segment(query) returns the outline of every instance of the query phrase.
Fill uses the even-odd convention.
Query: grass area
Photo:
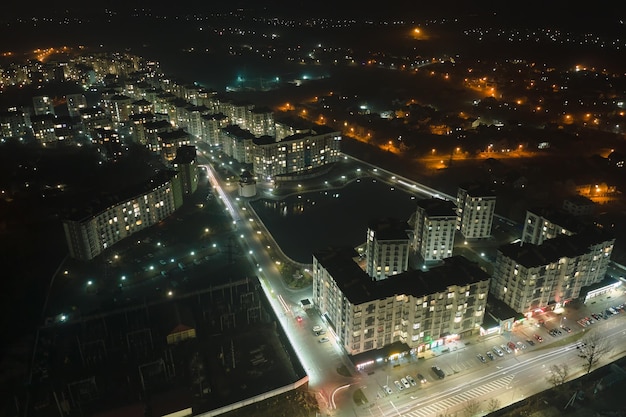
[[[337,369],[338,374],[343,375],[341,376],[351,377],[352,375],[348,368],[344,365],[341,366],[341,367]]]
[[[360,388],[353,392],[353,400],[354,404],[358,406],[360,405],[364,405],[368,403],[368,401],[365,395]]]
[[[284,281],[290,288],[295,289],[305,288],[312,285],[312,276],[310,272],[306,271],[298,265],[286,263],[282,263],[279,267],[280,272],[282,277]]]

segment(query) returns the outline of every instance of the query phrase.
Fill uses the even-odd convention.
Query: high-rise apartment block
[[[456,207],[453,202],[437,198],[430,198],[417,201],[417,208],[414,217],[414,227],[412,247],[417,254],[425,261],[434,261],[443,259],[452,256],[457,220]]]
[[[408,269],[410,248],[410,238],[407,232],[409,228],[408,224],[391,218],[384,218],[371,222],[368,228],[367,233],[365,256],[366,258],[366,272],[372,279],[377,280],[385,279],[390,276],[398,274]]]
[[[466,239],[481,239],[490,238],[493,219],[495,213],[496,197],[495,191],[483,185],[475,183],[465,183],[458,188],[457,199],[457,209],[458,211],[457,228]]]

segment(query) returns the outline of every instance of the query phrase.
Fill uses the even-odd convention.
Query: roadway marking
[[[438,400],[431,404],[424,406],[417,406],[418,409],[402,414],[403,416],[420,417],[432,417],[433,415],[437,415],[470,400],[483,396],[500,389],[508,387],[515,376],[514,374],[508,374],[508,375],[480,386],[468,390],[442,400]]]

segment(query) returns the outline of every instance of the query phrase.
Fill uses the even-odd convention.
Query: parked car
[[[527,342],[529,346],[534,346],[535,344],[533,340],[529,339],[525,341]]]
[[[326,337],[323,337],[319,339],[319,343],[325,343],[329,341],[330,340]]]
[[[509,341],[507,345],[512,351],[515,351],[517,349],[517,345],[514,342],[510,341]]]
[[[523,342],[519,341],[518,340],[517,345],[518,349],[525,349],[526,347],[526,346]]]
[[[535,339],[541,343],[542,341],[543,343],[543,338],[539,335],[538,334],[534,334]]]
[[[481,354],[477,354],[477,358],[483,363],[486,363],[486,358]]]
[[[391,388],[387,385],[383,385],[385,386],[383,388],[385,392],[389,395],[393,394],[393,392]]]
[[[417,374],[417,379],[422,383],[426,383],[427,381],[425,377],[420,373]]]
[[[503,344],[500,346],[502,350],[503,350],[507,353],[509,354],[513,352],[512,351],[507,345]]]
[[[412,376],[408,375],[406,375],[406,379],[407,379],[411,386],[416,386],[417,384],[415,380]]]
[[[397,379],[395,382],[394,380],[394,383],[398,390],[401,391],[405,388],[404,387]]]
[[[440,367],[436,366],[432,366],[431,368],[435,374],[436,374],[439,379],[443,379],[445,377],[445,373]]]
[[[407,379],[403,377],[402,377],[400,381],[401,381],[402,385],[406,388],[410,388],[410,385]]]
[[[489,359],[493,361],[494,359],[495,361],[495,358],[493,354],[491,352],[487,351],[486,354]]]
[[[499,347],[495,346],[492,349],[494,353],[501,357],[505,354],[504,353]]]

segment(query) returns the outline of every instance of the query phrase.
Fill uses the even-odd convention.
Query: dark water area
[[[389,185],[371,178],[367,178],[352,183],[343,188],[291,196],[281,201],[259,200],[250,203],[285,254],[294,260],[303,263],[312,263],[312,252],[329,247],[346,246],[355,247],[365,242],[368,225],[377,219],[390,218],[407,221],[416,210],[418,197],[399,190]]]

